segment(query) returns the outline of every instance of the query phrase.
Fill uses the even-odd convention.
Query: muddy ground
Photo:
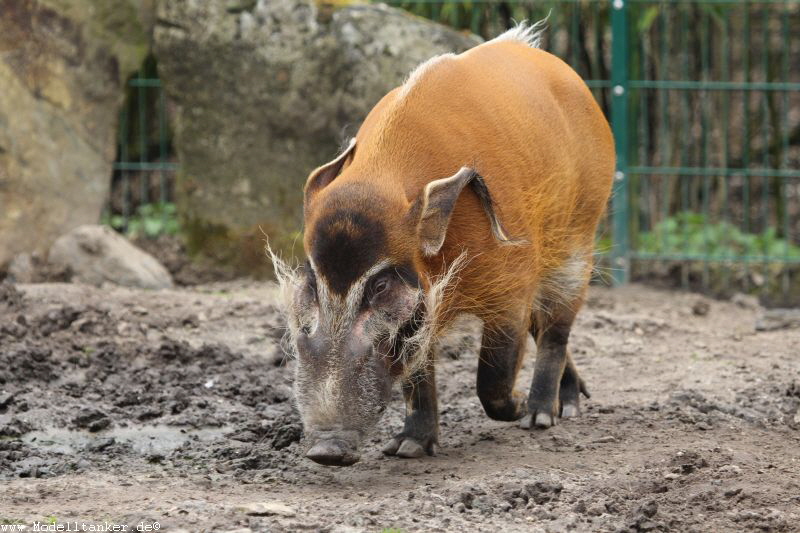
[[[154,525],[165,531],[494,531],[800,531],[800,329],[791,320],[765,332],[755,328],[764,311],[745,297],[735,302],[712,301],[696,295],[634,287],[615,290],[595,288],[573,331],[573,354],[594,396],[584,404],[584,416],[548,430],[524,431],[512,424],[492,421],[484,415],[474,391],[478,336],[473,324],[450,336],[440,348],[439,382],[442,434],[439,455],[416,461],[381,456],[380,447],[402,425],[403,407],[398,397],[357,465],[343,469],[316,465],[303,458],[302,429],[291,402],[292,361],[285,361],[280,346],[281,320],[270,284],[229,282],[158,292],[59,284],[0,286],[0,524],[44,522],[89,524]],[[521,379],[527,385],[532,371],[531,352]]]

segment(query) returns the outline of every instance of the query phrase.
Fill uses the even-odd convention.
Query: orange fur
[[[391,253],[399,258],[412,257],[416,267],[429,280],[441,274],[465,250],[469,258],[459,273],[460,280],[449,294],[443,324],[462,312],[472,312],[490,324],[507,315],[530,314],[541,291],[567,291],[554,281],[570,260],[586,259],[586,266],[577,285],[586,284],[590,273],[595,230],[609,197],[615,160],[613,140],[609,126],[588,88],[572,69],[555,56],[517,41],[491,41],[457,56],[442,58],[411,79],[412,86],[395,89],[386,95],[368,115],[358,133],[355,152],[334,182],[306,200],[307,228],[327,210],[326,198],[353,183],[367,184],[385,215]],[[522,246],[501,246],[492,236],[491,227],[476,195],[466,191],[458,198],[441,251],[432,258],[423,257],[404,217],[427,183],[456,173],[462,165],[474,168],[484,179],[496,205],[497,215],[510,236],[528,241]],[[583,289],[561,298],[574,314],[582,299]],[[561,296],[549,293],[547,299],[557,301]],[[312,236],[306,233],[306,250]],[[365,200],[353,197],[354,204]]]

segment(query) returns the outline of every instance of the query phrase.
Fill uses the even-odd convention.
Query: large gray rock
[[[117,119],[127,77],[139,67],[148,50],[150,21],[154,12],[151,0],[0,0],[0,268],[19,253],[45,253],[53,240],[66,231],[81,224],[97,222],[107,198],[115,152]]]
[[[478,43],[480,39],[382,5],[354,5],[341,8],[319,7],[311,0],[245,0],[221,2],[200,2],[189,0],[161,0],[154,39],[160,74],[171,100],[176,104],[175,143],[181,165],[176,196],[192,250],[202,250],[251,271],[268,268],[263,253],[265,232],[274,248],[291,253],[301,227],[302,186],[310,170],[333,157],[347,134],[352,136],[367,113],[387,91],[399,85],[417,64],[437,54],[468,49]]]
[[[123,286],[153,289],[170,288],[173,284],[170,274],[155,258],[134,246],[123,237],[106,226],[94,225],[85,225],[74,229],[56,240],[49,251],[48,260],[53,267],[69,271],[70,280],[98,286],[108,282]]]

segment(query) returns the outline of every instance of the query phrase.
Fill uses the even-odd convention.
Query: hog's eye
[[[388,285],[388,281],[385,279],[380,279],[375,282],[373,289],[373,295],[378,295],[382,293],[387,289]]]
[[[384,277],[380,277],[375,280],[372,284],[370,292],[373,298],[383,293],[387,290],[388,286],[388,280]]]

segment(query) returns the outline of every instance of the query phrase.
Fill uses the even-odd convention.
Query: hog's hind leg
[[[550,324],[539,334],[537,340],[537,353],[535,362],[533,379],[527,402],[529,413],[520,421],[520,426],[527,429],[533,426],[549,427],[556,424],[560,408],[560,386],[567,364],[567,353],[566,346],[571,324],[563,323]]]
[[[580,412],[580,394],[590,397],[588,391],[568,351],[567,344],[574,319],[585,297],[589,275],[589,262],[578,259],[564,265],[551,281],[550,290],[543,291],[532,315],[530,331],[537,344],[537,352],[532,383],[528,398],[528,413],[519,424],[526,429],[533,426],[548,427],[555,425],[559,415],[564,418],[578,416]]]
[[[438,442],[438,412],[435,377],[435,370],[433,357],[429,355],[424,366],[403,382],[402,387],[406,405],[406,416],[403,430],[392,439],[383,449],[384,454],[407,458],[418,458],[426,454],[434,456],[435,446]]]

